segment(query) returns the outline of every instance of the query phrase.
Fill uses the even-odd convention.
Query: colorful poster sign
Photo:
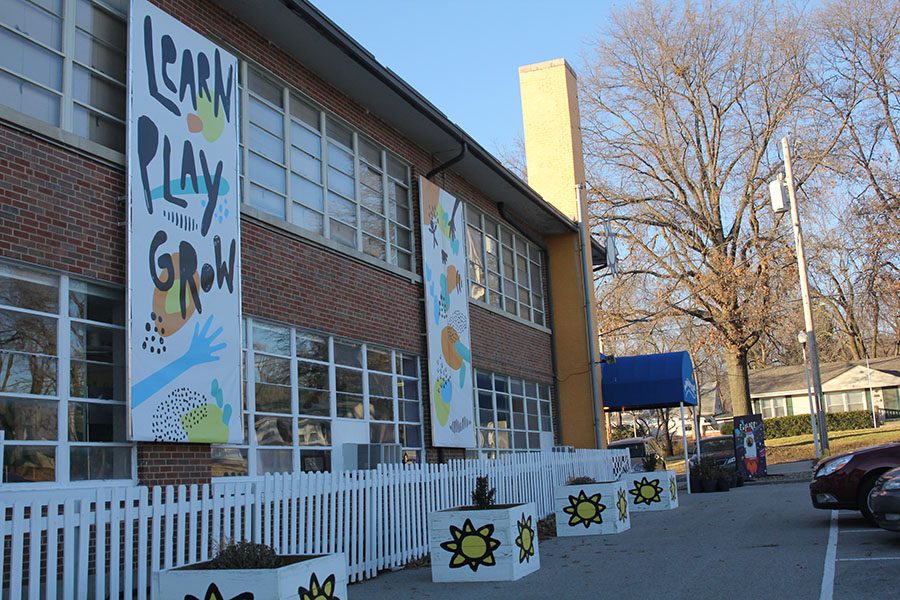
[[[133,0],[129,19],[128,110],[128,345],[130,429],[133,440],[171,442],[240,442],[243,437],[241,419],[241,326],[238,182],[238,64],[236,58],[145,0]]]
[[[425,290],[429,381],[431,402],[432,443],[438,447],[474,448],[475,443],[473,385],[469,321],[464,212],[462,202],[426,179],[419,177],[421,228],[421,242]]]
[[[734,433],[735,457],[737,474],[747,481],[767,476],[766,453],[764,438],[764,426],[762,415],[757,414],[738,417],[734,417]]]

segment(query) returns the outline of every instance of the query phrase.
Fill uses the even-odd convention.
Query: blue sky
[[[621,0],[311,0],[327,16],[369,50],[382,63],[408,82],[491,152],[513,147],[516,138],[522,136],[521,113],[517,68],[522,65],[563,57],[578,71],[591,40],[595,39],[613,7],[624,4]]]

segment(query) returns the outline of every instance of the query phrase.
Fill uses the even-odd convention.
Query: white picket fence
[[[627,450],[581,450],[569,453],[520,453],[493,460],[452,461],[442,465],[387,465],[371,471],[274,475],[234,482],[172,487],[127,486],[49,493],[0,491],[0,565],[3,575],[0,598],[39,600],[105,598],[148,598],[152,572],[210,559],[219,543],[228,540],[250,540],[272,545],[280,554],[345,553],[351,582],[373,577],[381,570],[403,565],[428,553],[426,516],[430,512],[469,503],[476,476],[486,475],[497,490],[497,503],[535,502],[540,516],[552,514],[553,488],[574,476],[589,476],[599,481],[612,481],[631,468]]]

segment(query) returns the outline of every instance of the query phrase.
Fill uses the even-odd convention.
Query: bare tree
[[[900,4],[896,2],[871,2],[864,0],[843,0],[826,3],[817,14],[819,44],[814,59],[818,68],[810,72],[822,120],[831,120],[842,125],[841,135],[825,162],[832,174],[828,195],[834,217],[821,226],[815,244],[813,268],[815,283],[845,345],[845,356],[852,359],[900,353],[900,218],[900,30]]]
[[[616,221],[623,242],[631,249],[630,272],[644,279],[643,286],[652,292],[647,310],[690,317],[709,324],[709,339],[723,349],[735,416],[749,413],[748,353],[771,322],[771,300],[790,261],[789,229],[776,230],[777,221],[768,209],[767,183],[781,167],[774,142],[780,131],[800,123],[802,103],[810,87],[804,70],[808,56],[807,36],[797,13],[781,3],[643,2],[615,13],[599,42],[582,84],[583,123],[595,216]]]

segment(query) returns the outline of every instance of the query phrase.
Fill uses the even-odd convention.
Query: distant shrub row
[[[812,433],[810,417],[808,414],[786,416],[764,419],[765,431],[765,438],[770,439],[788,437]],[[871,428],[873,427],[871,412],[866,410],[834,413],[826,413],[826,420],[828,431],[841,431]],[[722,434],[730,436],[733,432],[733,423],[724,423],[720,428]]]

